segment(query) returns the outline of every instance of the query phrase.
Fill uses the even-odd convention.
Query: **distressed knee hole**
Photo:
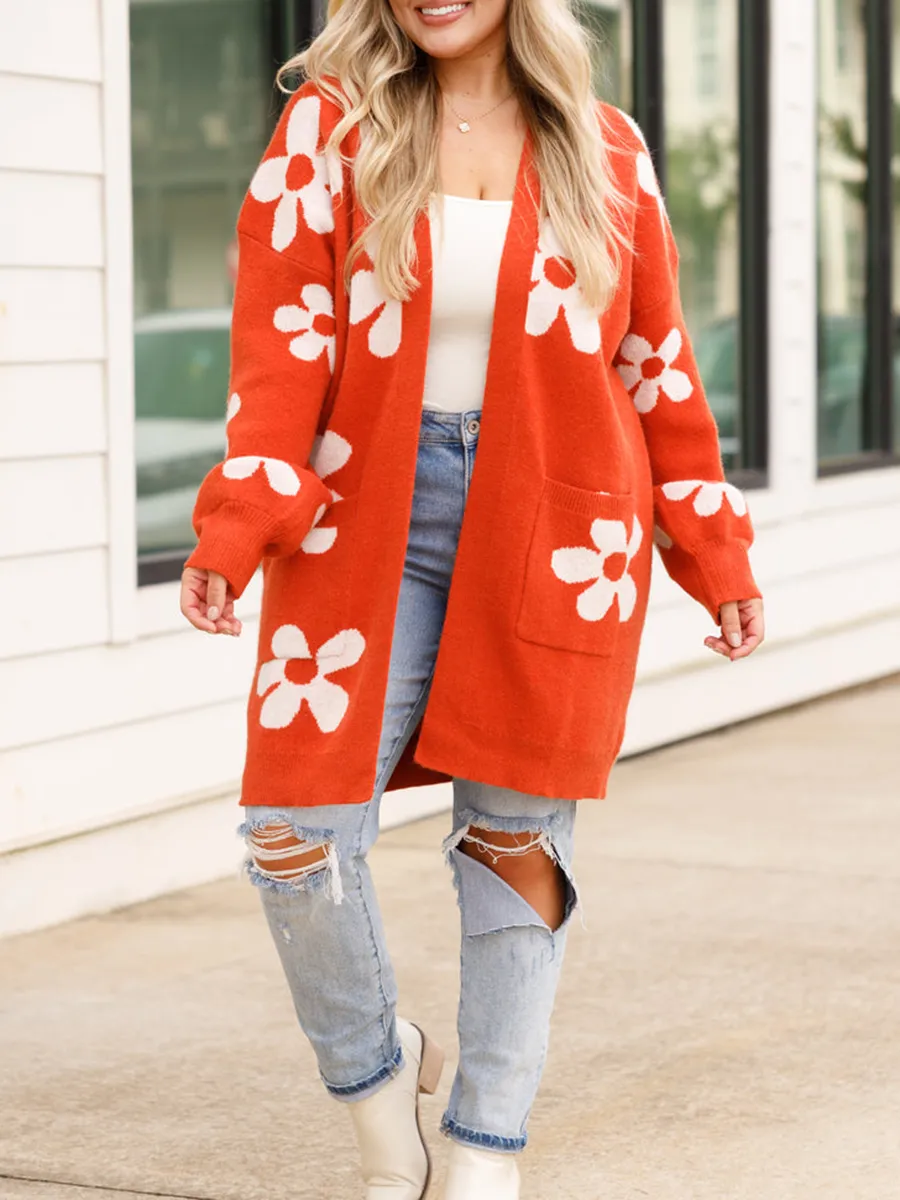
[[[251,880],[259,886],[272,888],[282,892],[292,892],[324,890],[339,904],[342,898],[342,891],[337,854],[333,841],[326,837],[320,842],[313,836],[304,836],[289,823],[276,820],[263,825],[252,826],[244,832],[248,850],[247,867]]]
[[[493,866],[497,866],[502,858],[511,857],[523,857],[539,851],[548,857],[546,846],[546,835],[538,831],[511,833],[487,830],[469,826],[464,830],[461,841],[463,851],[473,857],[488,857]]]
[[[274,878],[296,881],[327,867],[328,861],[328,847],[325,843],[313,846],[306,841],[296,836],[289,825],[273,824],[252,830],[249,836],[249,843],[254,862],[258,869]]]
[[[510,832],[485,829],[470,825],[463,829],[457,843],[459,851],[488,867],[521,896],[538,914],[550,929],[555,931],[563,924],[566,914],[570,883],[552,847],[549,836],[545,831],[530,831]]]

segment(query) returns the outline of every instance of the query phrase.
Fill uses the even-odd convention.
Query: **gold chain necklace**
[[[458,119],[457,128],[463,133],[469,132],[471,126],[469,121],[461,116],[455,109],[446,93],[441,91],[442,96],[446,99],[451,110]],[[481,119],[491,113],[514,94],[515,88],[508,95],[486,112],[473,119],[474,120]]]

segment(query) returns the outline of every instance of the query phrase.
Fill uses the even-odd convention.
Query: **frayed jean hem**
[[[517,1137],[509,1137],[493,1134],[479,1132],[460,1125],[455,1120],[445,1113],[441,1121],[440,1132],[449,1138],[471,1146],[503,1153],[517,1153],[523,1150],[527,1143],[527,1135],[523,1134]]]
[[[392,1060],[365,1079],[355,1084],[343,1085],[332,1085],[323,1077],[322,1081],[329,1094],[338,1100],[351,1101],[364,1099],[367,1095],[372,1094],[397,1074],[403,1068],[404,1062],[402,1046],[398,1046]]]

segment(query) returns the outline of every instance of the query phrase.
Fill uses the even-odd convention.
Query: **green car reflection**
[[[223,457],[225,447],[224,418],[227,397],[231,309],[218,309],[176,311],[140,317],[135,323],[136,446],[138,550],[143,555],[188,550],[196,543],[190,519],[198,487],[205,474]]]

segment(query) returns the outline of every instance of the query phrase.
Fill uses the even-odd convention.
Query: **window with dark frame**
[[[178,580],[195,538],[190,519],[201,478],[224,455],[224,412],[228,379],[231,302],[236,262],[235,219],[253,171],[266,146],[283,100],[273,86],[274,70],[310,32],[302,17],[308,5],[270,0],[130,0],[135,327],[134,331],[138,584]]]
[[[634,114],[645,132],[663,188],[680,255],[680,285],[685,313],[708,398],[719,426],[723,462],[730,480],[743,487],[763,486],[767,479],[768,429],[768,120],[769,5],[767,0],[632,0],[634,37]],[[705,64],[702,73],[691,66],[702,51]]]
[[[893,80],[895,56],[900,50],[900,3],[896,0],[823,0],[818,9],[818,398],[818,458],[820,475],[900,463],[900,284],[894,280],[895,232],[900,232],[900,193],[894,159],[900,149],[900,80]]]
[[[177,580],[194,540],[189,518],[199,482],[223,451],[234,216],[281,105],[272,85],[275,67],[318,31],[326,15],[323,0],[131,0],[134,165],[139,585]],[[768,5],[765,0],[574,0],[574,12],[598,36],[594,91],[634,113],[647,135],[681,251],[684,309],[711,405],[719,423],[723,457],[729,477],[743,487],[765,483],[767,443],[767,304]],[[680,40],[694,36],[691,61],[702,68],[685,70]],[[211,218],[203,224],[188,220],[192,205]]]

